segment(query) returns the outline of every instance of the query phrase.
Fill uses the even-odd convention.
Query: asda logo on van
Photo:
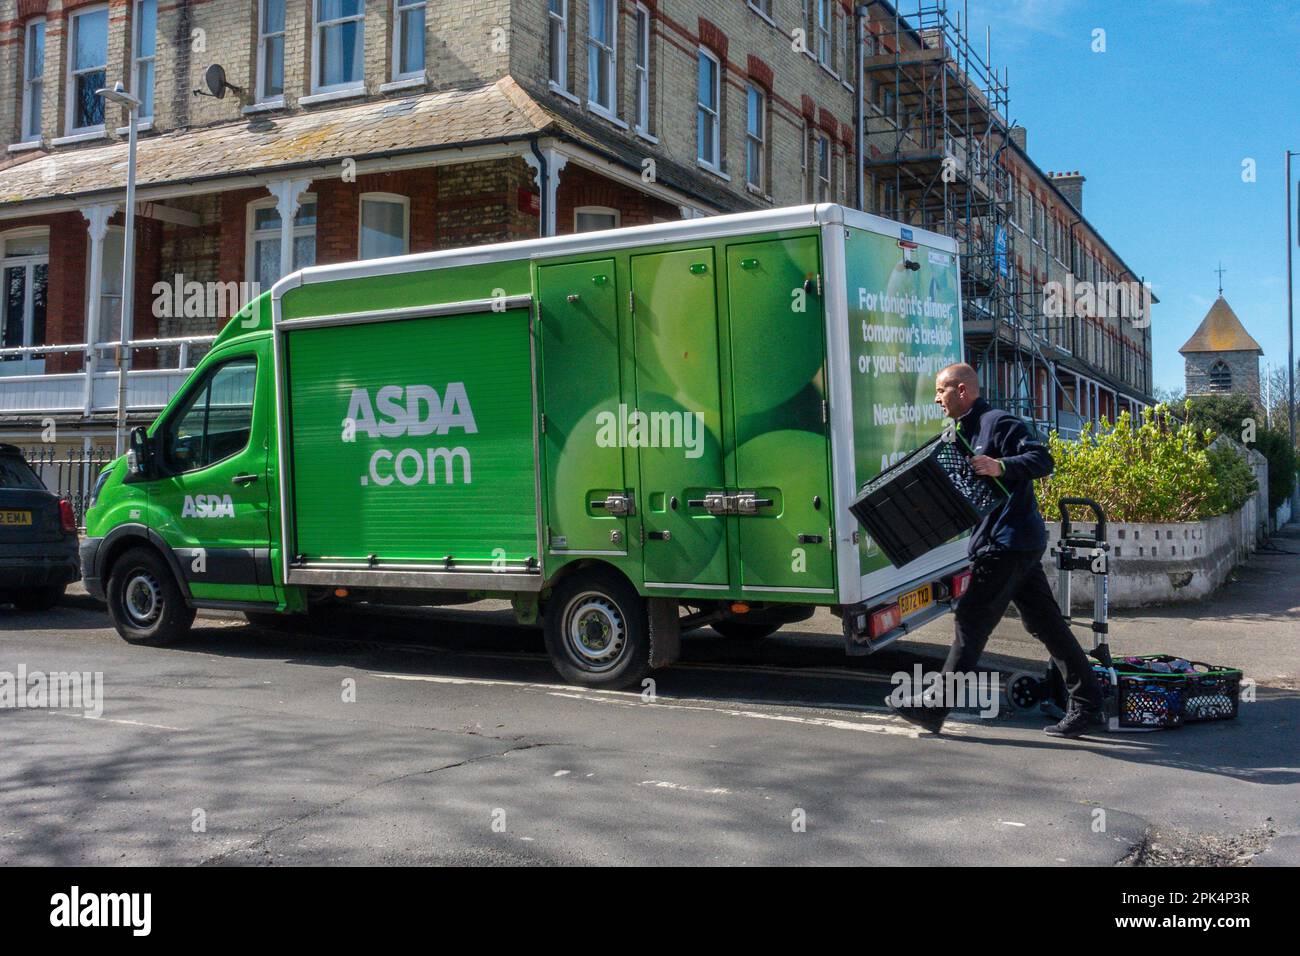
[[[214,518],[235,517],[235,510],[232,498],[230,494],[220,495],[215,494],[185,495],[181,514],[181,518]]]
[[[340,440],[346,443],[355,442],[359,433],[373,439],[416,438],[433,435],[444,436],[456,429],[467,435],[479,432],[464,382],[450,382],[441,393],[431,385],[385,385],[376,389],[352,388]],[[359,477],[362,485],[466,484],[472,483],[472,464],[469,451],[462,445],[443,445],[421,447],[379,447],[371,452],[367,473]]]

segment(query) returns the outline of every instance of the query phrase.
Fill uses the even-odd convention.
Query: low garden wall
[[[1109,604],[1113,609],[1201,600],[1222,585],[1235,565],[1243,561],[1256,549],[1258,538],[1256,504],[1253,498],[1240,510],[1200,521],[1179,523],[1112,522],[1106,526],[1110,549]],[[1085,610],[1092,608],[1094,575],[1074,571],[1071,582],[1072,609]],[[1044,558],[1044,567],[1055,594],[1058,570],[1050,548],[1060,537],[1059,523],[1047,522],[1049,549]],[[1075,522],[1076,527],[1092,530],[1090,525]]]

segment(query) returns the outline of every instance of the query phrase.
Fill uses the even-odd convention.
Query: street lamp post
[[[112,89],[104,88],[97,90],[96,94],[125,108],[128,113],[128,158],[123,256],[123,269],[119,344],[118,349],[118,393],[115,435],[116,454],[121,455],[125,450],[127,384],[130,361],[130,341],[133,324],[134,240],[136,157],[138,110],[141,101],[126,91],[120,80]]]
[[[1296,448],[1296,353],[1294,303],[1291,263],[1291,217],[1295,215],[1295,209],[1291,207],[1291,156],[1300,156],[1300,152],[1287,151],[1287,424],[1290,429],[1292,450]],[[1291,521],[1300,520],[1300,484],[1296,484],[1296,475],[1291,475]]]

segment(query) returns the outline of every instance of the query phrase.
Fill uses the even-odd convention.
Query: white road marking
[[[180,732],[187,732],[189,729],[166,725],[162,725],[125,719],[117,719],[59,711],[50,711],[50,713],[61,716],[126,725]]]
[[[659,709],[710,712],[726,716],[775,721],[834,729],[902,736],[914,739],[920,736],[920,731],[912,728],[899,719],[883,715],[862,714],[865,720],[879,721],[881,723],[872,724],[832,718],[818,718],[776,713],[766,713],[722,707],[691,704],[668,704],[661,700],[653,705],[641,705],[623,701],[604,699],[577,693],[550,692],[548,695],[587,702],[634,706],[642,706]]]
[[[1000,825],[1004,825],[1018,827],[1025,827],[1027,826],[1024,822],[1006,821],[999,821]]]
[[[646,780],[640,782],[639,786],[652,786],[657,788],[711,795],[729,795],[732,791],[721,787],[707,788],[675,783],[668,781]]]
[[[570,774],[570,770],[557,770],[553,775],[553,777],[560,777],[565,776]]]
[[[653,703],[645,703],[638,691],[596,690],[568,685],[426,675],[403,675],[383,673],[371,673],[376,678],[455,685],[489,686],[542,691],[552,696],[594,703],[618,704],[627,706],[710,712],[726,716],[775,721],[842,730],[902,736],[914,739],[920,736],[920,731],[898,718],[884,712],[855,711],[861,721],[764,712],[701,704],[669,703],[661,696]],[[847,709],[834,703],[781,701],[779,705],[790,706],[794,705],[820,707],[828,709]],[[961,736],[966,732],[951,720],[945,728],[945,734]]]

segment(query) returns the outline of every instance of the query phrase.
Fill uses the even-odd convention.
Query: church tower
[[[1259,358],[1263,353],[1261,347],[1246,330],[1239,319],[1219,291],[1219,295],[1193,335],[1179,350],[1185,359],[1185,389],[1188,396],[1212,394],[1241,394],[1260,404]]]

